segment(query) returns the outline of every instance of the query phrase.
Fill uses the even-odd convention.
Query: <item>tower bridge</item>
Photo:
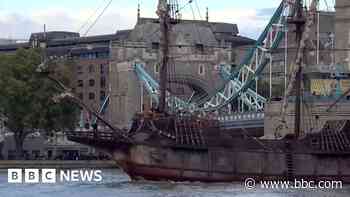
[[[237,112],[241,113],[246,112],[249,114],[255,113],[257,118],[261,120],[265,117],[258,116],[264,109],[265,103],[273,98],[272,92],[273,86],[272,66],[276,61],[275,57],[284,64],[283,76],[285,89],[288,82],[287,78],[289,69],[294,59],[291,57],[297,53],[293,49],[289,49],[289,45],[294,46],[293,41],[295,41],[291,39],[293,27],[289,24],[287,19],[294,14],[294,8],[293,1],[282,1],[266,27],[259,37],[255,44],[248,50],[243,59],[238,62],[236,66],[232,66],[229,55],[221,59],[219,54],[225,54],[224,49],[219,46],[213,47],[206,47],[216,42],[210,41],[210,35],[206,34],[208,42],[202,44],[205,50],[197,54],[202,57],[203,62],[209,62],[212,68],[206,66],[207,71],[204,75],[207,81],[211,81],[217,85],[205,88],[202,84],[198,85],[195,81],[189,78],[180,80],[173,80],[172,83],[182,83],[191,87],[195,94],[199,92],[196,97],[189,100],[182,100],[178,98],[173,99],[169,98],[169,106],[176,103],[175,108],[180,107],[179,110],[184,110],[206,112],[215,112],[219,115],[230,117]],[[146,105],[152,106],[157,105],[158,89],[157,80],[158,76],[153,74],[151,61],[154,61],[158,56],[147,49],[137,50],[122,48],[116,45],[112,45],[112,51],[114,48],[118,58],[122,53],[124,58],[121,58],[110,67],[117,72],[119,66],[128,64],[129,71],[134,70],[133,66],[141,59],[144,65],[139,68],[146,68],[136,76],[137,81],[130,82],[128,86],[138,87],[134,89],[128,88],[127,92],[136,97],[140,101],[135,101],[136,105],[130,103],[131,109],[131,113],[139,112],[147,109]],[[188,51],[199,50],[195,46],[189,47],[192,43],[185,44],[184,35],[175,31],[175,42],[174,46],[187,46],[179,50],[173,49],[174,54],[180,54],[184,51]],[[140,30],[148,29],[156,29],[155,24],[151,23],[151,18],[138,23],[142,24],[132,32],[130,41],[139,41]],[[182,57],[182,60],[188,62],[194,66],[180,66],[189,70],[180,70],[183,72],[196,73],[196,68],[200,67],[200,59],[195,56]],[[258,81],[268,73],[269,95],[259,95],[259,90]],[[140,94],[142,87],[146,83],[150,91],[151,99],[147,98],[144,92]],[[316,39],[320,39],[320,35],[324,30],[315,26],[316,33],[310,36]],[[187,22],[182,26],[175,25],[175,30],[186,29]],[[150,78],[139,76],[145,73],[150,73],[152,83],[147,82]],[[234,121],[239,119],[217,117],[222,121]],[[152,37],[152,48],[157,41],[157,32]],[[316,48],[317,58],[320,58],[321,54],[320,49]],[[326,64],[330,61],[330,58],[321,60]],[[332,17],[331,15],[323,16],[318,16],[318,21],[323,17]],[[125,105],[119,105],[126,111]],[[118,111],[118,107],[114,106],[114,111]],[[126,96],[123,100],[132,98]],[[218,68],[216,75],[214,68]],[[322,43],[316,47],[322,47]],[[130,116],[124,120],[132,118]],[[317,59],[316,63],[321,61]]]

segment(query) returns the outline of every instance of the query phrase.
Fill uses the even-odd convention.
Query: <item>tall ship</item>
[[[172,43],[171,31],[174,25],[182,22],[177,17],[178,7],[165,0],[159,0],[157,12],[160,29],[159,59],[160,65],[160,79],[159,84],[144,72],[145,86],[154,91],[159,103],[153,110],[136,114],[128,130],[118,128],[82,102],[69,92],[63,93],[59,99],[72,99],[96,116],[98,122],[107,126],[109,130],[101,130],[95,125],[92,131],[74,131],[66,133],[70,140],[102,149],[110,153],[118,166],[133,180],[222,182],[240,181],[250,177],[259,180],[285,180],[289,179],[334,180],[350,182],[350,118],[348,109],[342,106],[347,98],[347,92],[341,94],[324,105],[316,102],[312,103],[314,95],[305,89],[305,74],[308,69],[306,59],[312,25],[316,21],[318,1],[313,0],[308,8],[304,7],[301,0],[282,1],[268,25],[240,65],[230,66],[222,66],[221,71],[226,83],[214,92],[197,99],[197,103],[189,103],[173,95],[169,83],[169,66]],[[283,27],[289,24],[295,25],[297,48],[294,66],[292,67],[288,85],[283,98],[263,104],[254,87],[259,76],[270,60],[270,54],[276,49],[286,34]],[[238,114],[225,117],[217,115],[222,108],[243,97],[256,106],[256,113],[248,115]],[[248,127],[228,127],[223,122],[234,119],[242,120],[241,115],[251,119],[263,113],[264,126]],[[135,62],[134,67],[142,74],[143,66]],[[265,111],[261,111],[260,105],[264,105]]]

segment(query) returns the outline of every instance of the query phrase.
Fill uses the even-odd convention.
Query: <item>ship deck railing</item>
[[[87,130],[89,131],[72,131],[66,132],[66,137],[67,135],[68,140],[88,145],[100,146],[100,144],[103,148],[103,146],[108,147],[108,144],[112,146],[118,142],[122,142],[123,140],[120,136],[111,130],[100,130],[96,131],[92,130]]]

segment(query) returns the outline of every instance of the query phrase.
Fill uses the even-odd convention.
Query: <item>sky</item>
[[[136,24],[138,2],[141,6],[141,17],[156,17],[155,12],[158,0],[113,0],[110,6],[88,33],[87,30],[110,0],[0,0],[0,38],[23,39],[28,39],[31,33],[43,31],[45,23],[48,31],[69,31],[78,32],[82,35],[110,34],[119,30],[132,28]],[[238,24],[240,34],[251,37],[256,38],[263,29],[271,16],[282,0],[194,0],[190,5],[187,0],[178,0],[181,5],[185,5],[181,11],[183,18],[190,19],[205,19],[206,7],[209,7],[209,20],[213,22],[225,22]]]

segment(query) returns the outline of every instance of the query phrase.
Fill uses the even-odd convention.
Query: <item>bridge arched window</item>
[[[200,64],[198,68],[198,74],[201,75],[205,75],[205,66],[202,64]]]
[[[159,74],[160,70],[160,64],[158,63],[157,62],[154,66],[154,72],[157,74]]]

